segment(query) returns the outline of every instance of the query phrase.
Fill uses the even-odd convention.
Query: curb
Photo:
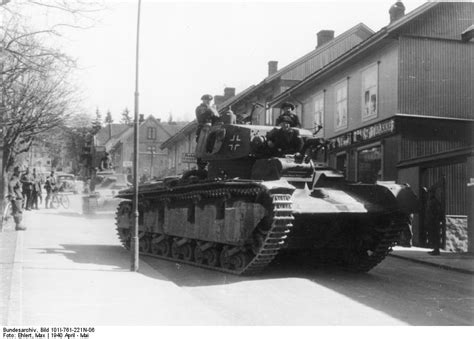
[[[22,323],[22,280],[23,258],[23,231],[19,231],[17,236],[15,252],[13,262],[11,282],[10,292],[10,296],[8,302],[7,313],[6,326],[21,325]]]
[[[430,266],[432,266],[448,270],[455,271],[462,273],[469,274],[474,274],[474,271],[472,270],[461,268],[445,265],[446,264],[436,263],[430,262],[418,259],[395,254],[393,254],[393,252],[389,254],[390,256],[413,262],[418,263],[424,264]]]

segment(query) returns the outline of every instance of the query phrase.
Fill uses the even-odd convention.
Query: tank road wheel
[[[228,248],[226,247],[224,247],[221,252],[220,255],[219,259],[220,261],[221,267],[227,269],[231,269],[231,262],[230,257],[228,254]]]
[[[196,245],[194,249],[194,254],[195,262],[199,264],[205,264],[206,259],[204,253],[201,249],[199,245]]]
[[[143,237],[139,239],[139,252],[144,253],[150,253],[151,251],[151,241],[148,235],[144,235]]]
[[[191,243],[187,243],[182,246],[181,246],[180,250],[183,260],[189,261],[193,261],[194,256],[194,252],[193,247]]]
[[[213,267],[217,267],[219,264],[219,252],[217,248],[210,248],[204,252],[207,262],[208,265]]]
[[[181,252],[179,247],[176,241],[173,241],[172,245],[171,246],[171,257],[174,259],[181,259]]]
[[[236,271],[240,271],[244,269],[249,263],[250,261],[250,257],[247,253],[243,252],[239,252],[231,257],[232,266],[233,266]]]
[[[152,242],[151,249],[151,253],[157,255],[163,256],[165,257],[169,257],[171,253],[171,247],[169,239],[166,237],[161,240],[162,241],[156,242]]]

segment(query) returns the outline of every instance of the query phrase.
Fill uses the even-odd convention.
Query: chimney
[[[398,1],[393,5],[391,6],[389,10],[390,18],[390,23],[391,23],[399,19],[405,15],[405,8],[404,4],[400,1]]]
[[[227,87],[224,90],[224,96],[225,100],[226,100],[234,96],[235,96],[235,88]]]
[[[317,44],[316,48],[320,47],[326,43],[330,41],[334,38],[334,30],[320,30],[317,34]]]
[[[144,118],[144,114],[139,114],[139,123],[142,123],[145,119]]]
[[[278,71],[278,61],[269,61],[268,64],[268,76],[270,76],[274,74]]]

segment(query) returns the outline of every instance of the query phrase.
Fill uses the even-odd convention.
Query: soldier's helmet
[[[213,100],[213,96],[208,94],[206,94],[202,96],[201,99],[202,100]]]
[[[292,110],[296,109],[295,108],[295,105],[290,102],[284,102],[283,104],[282,102],[281,109],[287,108],[287,107],[291,109]]]

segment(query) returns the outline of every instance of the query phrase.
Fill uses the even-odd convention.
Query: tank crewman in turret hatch
[[[283,156],[286,154],[293,154],[297,155],[303,147],[303,141],[300,136],[299,131],[291,128],[291,124],[293,121],[290,116],[283,115],[278,118],[279,122],[279,128],[277,127],[268,132],[266,136],[268,148],[273,156]]]
[[[302,128],[298,117],[294,111],[295,107],[293,103],[288,102],[284,102],[281,106],[282,113],[280,115],[277,119],[276,122],[276,126],[280,125],[281,119],[284,117],[289,117],[290,119],[290,127]]]
[[[213,98],[210,94],[206,94],[201,97],[202,103],[198,106],[196,108],[195,112],[198,125],[196,133],[196,142],[198,141],[199,135],[204,125],[208,124],[211,125],[215,124],[219,119],[219,115],[216,109],[210,104]]]

